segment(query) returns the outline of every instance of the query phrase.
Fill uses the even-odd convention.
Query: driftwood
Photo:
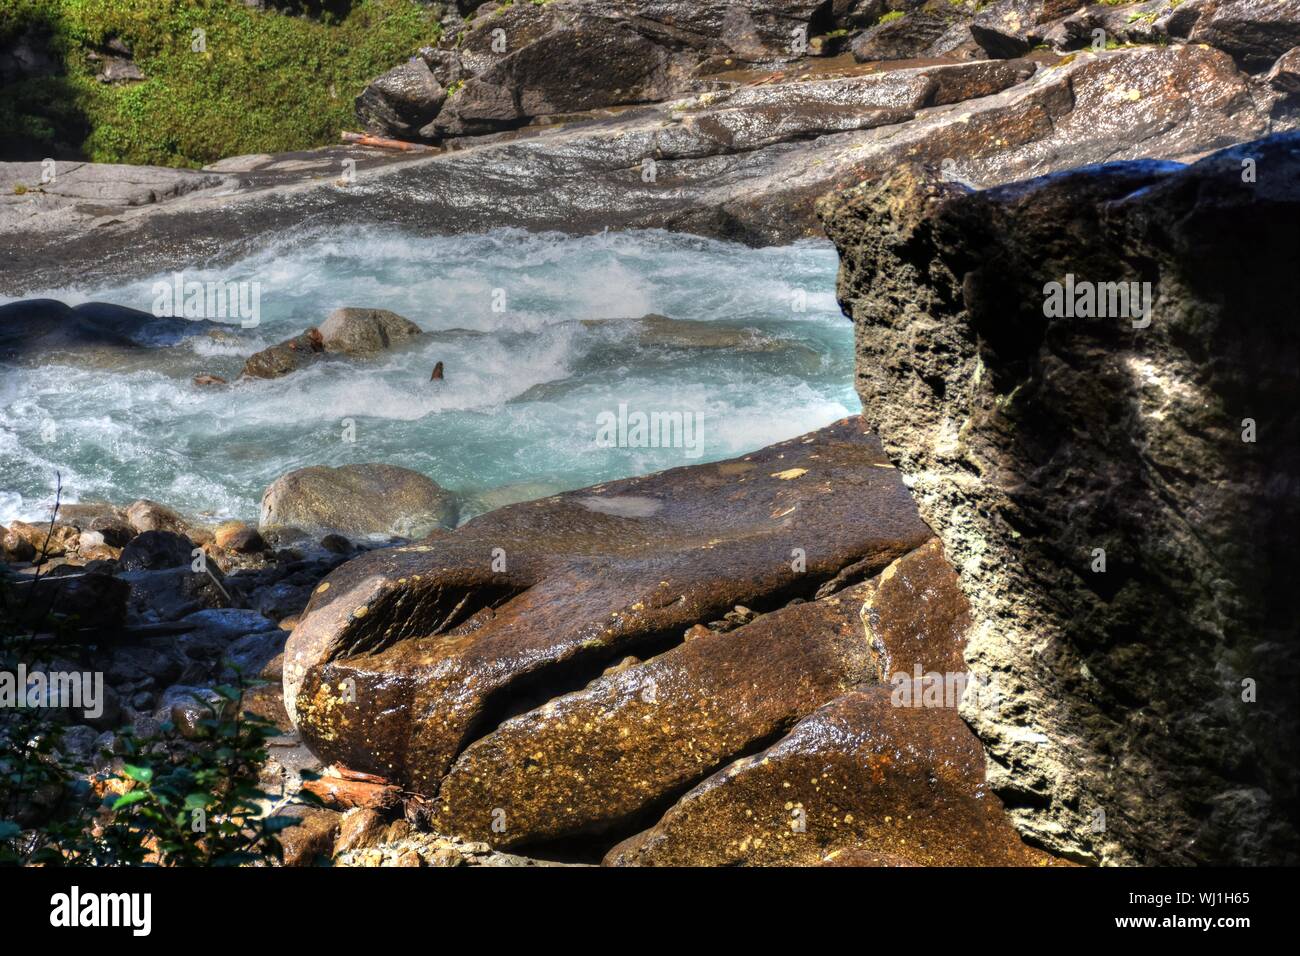
[[[426,152],[435,151],[435,147],[426,145],[379,137],[361,133],[343,132],[340,136],[344,142],[370,147],[396,150],[406,152]]]

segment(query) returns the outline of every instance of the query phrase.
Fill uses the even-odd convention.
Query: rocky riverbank
[[[1294,863],[1299,858],[1295,624],[1286,599],[1289,545],[1300,529],[1294,402],[1300,358],[1287,318],[1297,298],[1294,225],[1300,210],[1299,2],[1191,0],[1078,7],[1046,0],[994,3],[459,3],[446,39],[374,81],[356,105],[368,130],[428,147],[395,157],[354,147],[226,160],[200,172],[78,165],[0,164],[0,293],[83,284],[236,258],[289,226],[343,231],[382,222],[417,238],[509,226],[579,232],[655,227],[764,245],[825,232],[841,253],[837,299],[853,324],[862,414],[743,455],[511,502],[464,520],[463,502],[421,474],[382,463],[295,469],[266,488],[258,522],[206,526],[156,503],[64,506],[50,526],[13,522],[2,535],[9,615],[109,676],[107,709],[67,737],[83,757],[122,764],[115,727],[150,741],[163,723],[194,729],[220,706],[213,685],[252,676],[242,704],[280,728],[264,778],[280,810],[302,787],[318,799],[286,839],[286,862],[370,865],[986,865]],[[146,361],[186,331],[179,321],[113,306],[36,300],[0,306],[0,349],[15,369],[64,353],[106,363]],[[375,301],[231,361],[242,387],[414,349],[429,333]],[[657,347],[762,351],[749,330],[662,317],[596,321],[572,316],[574,330],[627,322]],[[227,387],[206,374],[191,393]]]
[[[389,154],[342,146],[298,154],[238,157],[195,171],[57,163],[53,182],[39,163],[0,165],[0,244],[11,264],[0,278],[3,294],[227,261],[293,224],[345,230],[369,223],[397,224],[419,236],[510,226],[584,233],[644,225],[765,244],[821,232],[812,205],[819,195],[877,176],[906,160],[931,161],[953,180],[984,187],[1090,163],[1147,157],[1179,160],[1295,126],[1296,112],[1291,48],[1300,45],[1300,8],[1295,1],[1207,0],[1092,7],[1064,18],[1059,4],[1005,0],[970,16],[961,4],[944,13],[945,39],[922,44],[930,3],[858,33],[872,5],[854,5],[827,45],[783,47],[796,29],[816,36],[827,4],[766,5],[745,22],[727,21],[723,5],[601,4],[558,2],[482,8],[460,40],[422,53],[398,71],[425,71],[419,81],[380,79],[359,102],[360,120],[409,139],[410,130],[382,117],[409,107],[436,113],[432,154]],[[568,77],[548,50],[584,39],[582,78]],[[864,54],[859,39],[902,34],[913,40]],[[860,53],[829,56],[847,37]],[[1239,26],[1260,16],[1269,26],[1256,32]],[[493,52],[498,29],[507,37],[506,53]],[[646,84],[621,75],[633,63]]]

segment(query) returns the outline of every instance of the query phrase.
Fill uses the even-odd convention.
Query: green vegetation
[[[0,0],[0,51],[20,35],[37,36],[47,51],[64,65],[62,76],[30,77],[0,89],[0,135],[28,158],[76,153],[95,161],[196,167],[230,155],[306,148],[336,141],[341,130],[356,128],[352,102],[368,81],[439,38],[439,8],[404,0],[355,0],[350,4],[327,4],[318,17],[249,9],[239,0]],[[125,44],[146,79],[136,82],[103,83],[97,77],[111,40]]]
[[[905,15],[904,12],[895,10],[885,13],[878,19],[878,25],[893,22],[900,19]]]

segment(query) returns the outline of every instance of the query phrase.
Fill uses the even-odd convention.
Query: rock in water
[[[317,536],[333,532],[355,539],[378,537],[420,538],[438,529],[454,526],[457,514],[456,497],[420,473],[393,465],[372,463],[337,467],[314,466],[287,473],[271,484],[262,496],[259,528],[294,527]]]
[[[345,307],[333,311],[319,327],[323,347],[326,352],[353,355],[369,354],[384,351],[421,334],[421,329],[413,322],[389,310]]]
[[[1288,134],[1223,151],[1193,165],[1135,162],[1093,167],[975,193],[911,167],[821,201],[820,216],[843,256],[837,294],[856,328],[858,388],[866,411],[962,577],[975,622],[966,657],[976,675],[997,676],[1012,690],[998,708],[962,710],[992,755],[993,782],[1021,831],[1051,849],[1083,860],[1151,864],[1295,862],[1300,729],[1294,688],[1300,675],[1291,554],[1300,528],[1300,439],[1294,399],[1300,392],[1300,351],[1292,317],[1300,292],[1295,224],[1300,214],[1300,135]]]

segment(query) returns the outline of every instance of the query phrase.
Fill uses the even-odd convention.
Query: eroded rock
[[[727,462],[681,468],[507,507],[476,518],[454,532],[422,544],[368,553],[345,564],[323,581],[290,638],[285,657],[285,700],[306,742],[326,761],[377,774],[432,795],[460,751],[505,719],[597,677],[611,662],[677,641],[688,626],[720,617],[737,606],[772,609],[855,566],[861,580],[929,537],[896,477],[856,419]]]
[[[864,404],[961,576],[975,622],[966,657],[976,675],[996,675],[1012,690],[998,707],[963,711],[991,753],[991,785],[1010,798],[1016,827],[1051,849],[1081,859],[1149,863],[1278,863],[1296,860],[1297,711],[1291,691],[1300,667],[1284,556],[1300,528],[1300,462],[1292,408],[1300,359],[1285,315],[1299,296],[1293,225],[1300,207],[1300,137],[1290,133],[1225,151],[1186,168],[1162,163],[1117,163],[976,193],[908,169],[824,201],[820,213],[843,258],[837,294],[856,325],[858,386]],[[1051,283],[1127,283],[1150,282],[1149,310],[1112,310],[1105,318],[1050,319],[1044,310]]]

